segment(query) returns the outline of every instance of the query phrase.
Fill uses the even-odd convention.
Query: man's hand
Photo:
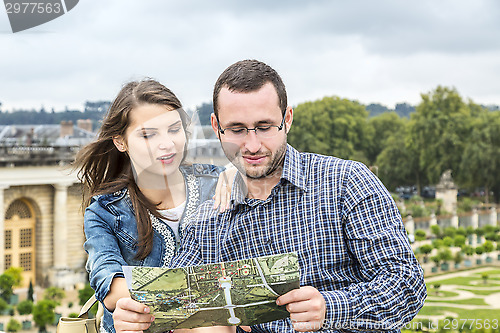
[[[289,292],[279,297],[275,302],[279,305],[286,305],[287,312],[290,312],[290,318],[292,322],[294,330],[301,332],[314,331],[321,329],[324,323],[326,312],[326,303],[324,298],[316,288],[309,286],[304,286]]]
[[[117,333],[128,332],[141,332],[149,327],[154,320],[154,316],[149,314],[150,310],[147,306],[129,298],[121,298],[117,301],[115,309],[113,313],[114,326]]]

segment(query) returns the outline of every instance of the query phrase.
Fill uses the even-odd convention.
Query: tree
[[[470,187],[484,186],[486,195],[486,202],[489,202],[489,194],[490,190],[500,187],[500,175],[497,171],[500,164],[500,112],[491,112],[483,109],[478,116],[473,119],[472,128],[472,132],[463,152],[460,167],[460,173],[462,182]],[[498,194],[496,199],[498,200]]]
[[[408,185],[418,183],[422,178],[422,174],[418,167],[418,162],[417,155],[407,143],[407,121],[402,129],[393,133],[386,139],[384,148],[377,157],[375,163],[378,167],[378,175],[386,187],[393,189],[401,185]]]
[[[404,120],[399,117],[395,112],[386,112],[377,116],[368,119],[368,125],[372,127],[371,134],[372,132],[372,137],[367,148],[367,157],[370,164],[371,165],[375,164],[378,156],[381,152],[387,145],[388,140],[390,136],[394,133],[401,132],[404,128]]]
[[[15,267],[11,266],[11,267],[4,271],[4,274],[10,275],[13,279],[14,283],[13,286],[20,286],[22,282],[23,277],[22,276],[23,268],[19,267]]]
[[[33,308],[33,319],[39,328],[39,332],[46,332],[46,325],[52,323],[55,319],[55,315],[54,310],[56,306],[55,302],[51,300],[45,299],[38,302]]]
[[[484,271],[481,275],[481,276],[483,280],[483,284],[487,284],[487,281],[489,277],[489,274],[485,272]]]
[[[2,298],[0,298],[0,312],[4,312],[9,306],[9,304]]]
[[[421,229],[417,229],[415,232],[415,237],[417,241],[421,241],[426,239],[426,233],[425,231]]]
[[[33,298],[34,292],[33,285],[31,279],[30,281],[28,290],[27,299],[28,300],[32,302],[34,302],[34,296]]]
[[[33,302],[29,300],[24,300],[18,303],[20,304],[17,305],[17,309],[20,315],[24,315],[31,314],[33,310]]]
[[[15,282],[14,278],[11,275],[3,273],[5,274],[0,275],[0,295],[5,301],[9,302],[10,298],[13,293],[13,286]]]
[[[45,290],[44,297],[46,299],[52,300],[58,305],[62,304],[61,303],[61,300],[65,297],[65,293],[63,289],[56,287],[50,287]]]
[[[431,231],[437,238],[441,238],[442,234],[441,233],[441,229],[439,225],[435,224],[431,226]]]
[[[468,105],[464,103],[457,90],[439,86],[435,90],[427,94],[421,94],[422,101],[416,108],[416,112],[411,115],[408,134],[409,145],[417,155],[418,169],[428,179],[429,183],[437,183],[444,171],[451,169],[454,175],[457,172],[470,130],[471,111]],[[420,192],[421,178],[417,184]]]
[[[367,163],[366,153],[370,138],[372,138],[367,120],[368,114],[363,105],[357,102],[337,97],[326,97],[320,100],[299,104],[294,110],[294,123],[288,135],[288,142],[300,151],[306,151],[335,156],[346,159],[353,159]]]
[[[424,256],[424,262],[427,262],[428,258],[428,254],[430,254],[432,252],[433,248],[433,246],[429,244],[423,244],[419,249],[419,250]]]
[[[21,330],[22,327],[20,323],[16,320],[12,318],[11,318],[8,323],[6,328],[7,330],[7,332],[16,332],[20,330]]]
[[[79,305],[83,306],[86,302],[94,293],[93,289],[91,288],[90,284],[87,283],[84,287],[84,288],[79,290],[78,293],[79,301]]]

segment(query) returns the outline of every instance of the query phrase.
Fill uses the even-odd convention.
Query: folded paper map
[[[290,317],[285,307],[276,305],[275,301],[279,296],[299,287],[299,271],[297,253],[289,253],[242,260],[174,269],[152,267],[124,266],[123,270],[132,298],[149,306],[156,319],[146,332],[151,333],[163,332],[178,328],[191,328],[208,326],[253,325]]]

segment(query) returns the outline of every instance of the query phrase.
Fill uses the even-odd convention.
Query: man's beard
[[[262,179],[274,174],[279,170],[281,173],[281,167],[282,167],[287,147],[287,142],[286,137],[276,152],[272,155],[268,152],[264,152],[260,151],[256,153],[250,153],[246,152],[242,154],[238,146],[230,143],[222,143],[223,150],[226,156],[230,161],[239,171],[243,175],[250,179]],[[268,157],[271,156],[271,160],[261,168],[253,168],[250,166],[245,169],[245,163],[243,160],[242,155],[259,156],[264,156]]]

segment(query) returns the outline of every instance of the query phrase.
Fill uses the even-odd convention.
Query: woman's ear
[[[117,136],[113,137],[113,142],[117,149],[121,152],[126,152],[127,150],[126,144],[125,141],[122,136]]]

